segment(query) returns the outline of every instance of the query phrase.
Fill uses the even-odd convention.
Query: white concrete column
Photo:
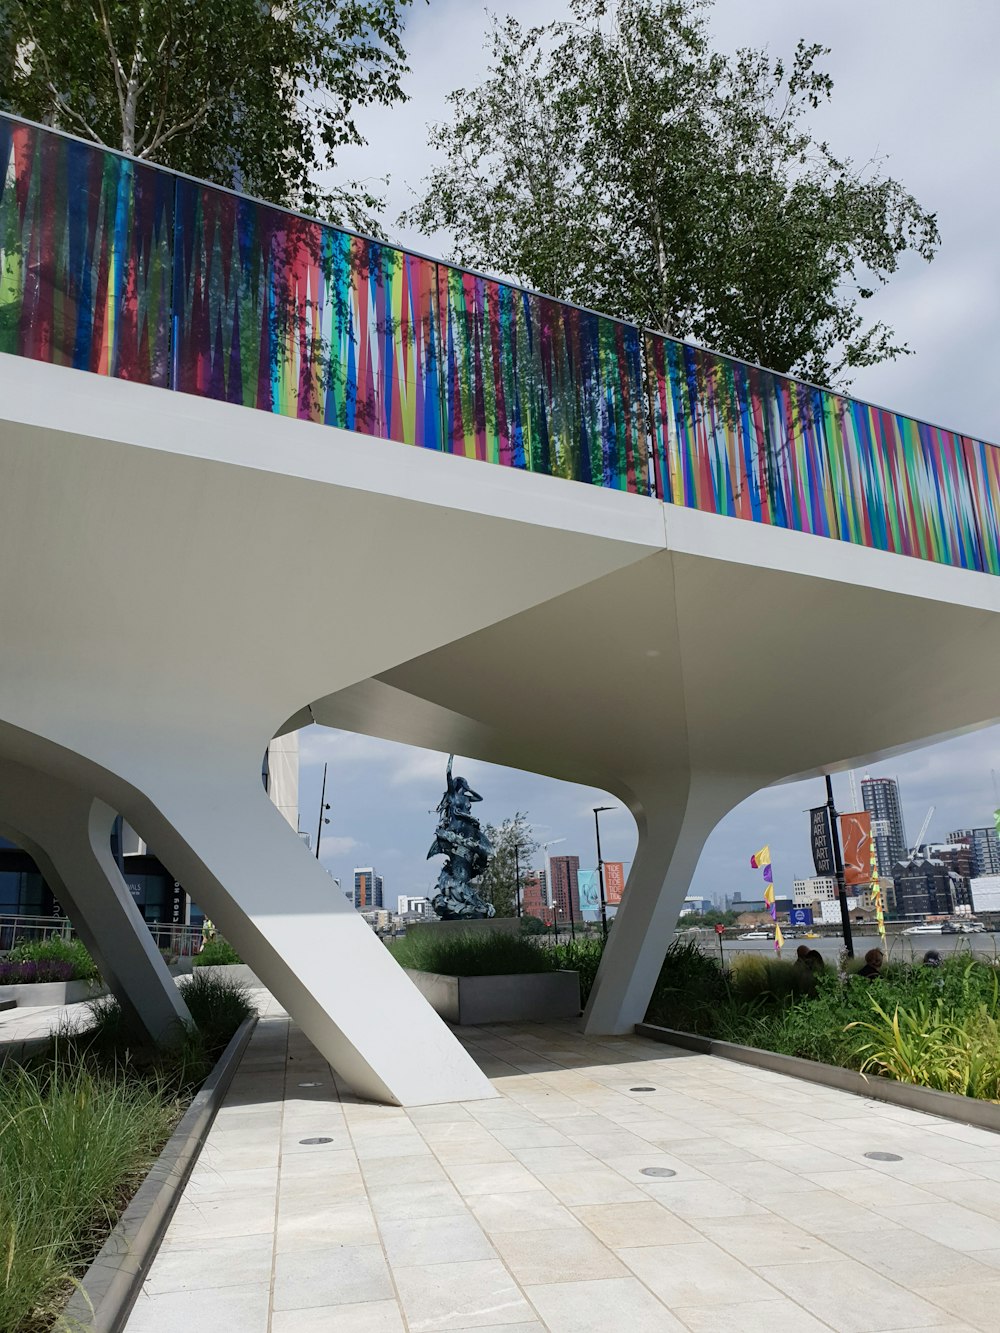
[[[111,851],[110,839],[116,811],[92,795],[39,771],[6,760],[0,764],[0,829],[30,853],[94,960],[108,986],[120,1004],[128,1022],[138,1032],[155,1041],[168,1038],[180,1022],[190,1022],[190,1014],[123,879]]]
[[[627,1033],[643,1020],[667,949],[675,934],[680,911],[707,837],[725,814],[763,784],[767,779],[713,776],[709,779],[699,776],[685,782],[644,792],[641,802],[633,806],[639,828],[638,846],[621,904],[618,909],[584,1016],[584,1029],[589,1035]]]
[[[319,864],[243,766],[212,772],[195,768],[176,784],[156,783],[155,802],[141,817],[142,832],[160,857],[339,1074],[363,1097],[408,1106],[497,1096],[485,1076]]]

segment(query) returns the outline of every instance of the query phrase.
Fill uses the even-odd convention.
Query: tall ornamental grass
[[[547,949],[532,937],[490,931],[444,932],[415,930],[389,945],[390,952],[400,965],[411,969],[452,976],[478,976],[549,972],[562,967],[553,950]]]
[[[28,1069],[6,1066],[0,1076],[0,1329],[7,1333],[35,1333],[49,1327],[69,1291],[70,1280],[93,1256],[136,1187],[150,1167],[179,1113],[177,1103],[164,1099],[155,1084],[97,1074],[84,1065],[57,1057],[47,1068]]]

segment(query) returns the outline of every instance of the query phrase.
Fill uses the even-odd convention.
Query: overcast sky
[[[994,381],[1000,358],[998,214],[1000,210],[1000,83],[995,76],[1000,7],[988,0],[963,0],[951,5],[914,0],[716,0],[711,22],[717,44],[725,51],[752,44],[790,55],[799,36],[833,48],[826,62],[835,84],[833,101],[814,121],[835,151],[865,162],[874,155],[888,156],[888,169],[939,217],[943,246],[932,265],[913,259],[870,306],[914,349],[915,355],[858,373],[852,389],[860,397],[990,440],[1000,441],[1000,405]],[[385,879],[388,906],[402,893],[426,892],[442,862],[425,862],[444,776],[445,756],[312,727],[302,734],[301,822],[314,838],[322,763],[328,761],[332,825],[324,831],[323,862],[348,887],[355,865],[373,864]],[[389,220],[411,202],[431,164],[426,126],[448,117],[446,94],[456,86],[473,85],[485,75],[486,10],[465,0],[416,1],[407,30],[412,72],[406,83],[409,104],[359,118],[370,145],[342,158],[344,176],[373,179],[389,174]],[[759,875],[748,867],[750,853],[770,842],[779,892],[790,891],[792,877],[811,872],[803,809],[824,799],[817,781],[760,791],[722,821],[706,845],[691,891],[710,896],[741,891],[746,898],[759,894]],[[914,839],[930,805],[937,806],[927,837],[942,838],[952,827],[990,823],[996,800],[990,769],[1000,770],[1000,726],[912,754],[870,771],[900,779],[908,836]],[[521,808],[538,826],[538,841],[561,839],[550,853],[577,852],[584,867],[595,864],[592,805],[619,804],[605,793],[464,759],[456,765],[483,795],[482,818],[495,822]],[[626,811],[601,816],[604,858],[630,861],[635,847],[634,824]],[[511,0],[494,8],[531,24],[566,15],[566,0]],[[407,232],[390,223],[392,235],[423,251],[448,257],[448,238]],[[848,778],[836,777],[838,807],[850,809]]]

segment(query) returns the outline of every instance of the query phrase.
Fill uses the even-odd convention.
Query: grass
[[[562,968],[555,949],[548,949],[532,937],[495,932],[472,931],[451,933],[417,930],[388,946],[393,956],[400,965],[411,969],[453,976],[477,976],[548,972]]]
[[[749,955],[727,970],[692,943],[676,941],[668,951],[647,1015],[648,1022],[992,1101],[1000,1101],[1000,979],[996,966],[965,956],[948,957],[936,969],[904,963],[886,965],[880,978],[872,983],[827,966],[814,978],[796,975],[795,964]]]
[[[181,1025],[169,1041],[153,1049],[135,1042],[117,1001],[102,998],[91,1006],[89,1022],[78,1030],[66,1028],[56,1034],[50,1049],[23,1067],[8,1064],[0,1068],[0,1333],[38,1333],[51,1327],[58,1311],[154,1161],[189,1100],[241,1022],[255,1011],[247,988],[229,980],[195,975],[184,985],[184,995],[198,1028]]]

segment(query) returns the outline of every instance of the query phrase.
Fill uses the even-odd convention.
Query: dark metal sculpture
[[[481,830],[479,822],[471,813],[471,804],[482,799],[469,785],[465,777],[452,777],[453,755],[450,755],[447,768],[447,788],[437,808],[438,820],[434,841],[428,853],[428,858],[443,854],[448,858],[438,877],[437,890],[431,902],[437,916],[443,919],[484,919],[495,915],[495,908],[483,900],[470,884],[485,868],[493,848]]]

